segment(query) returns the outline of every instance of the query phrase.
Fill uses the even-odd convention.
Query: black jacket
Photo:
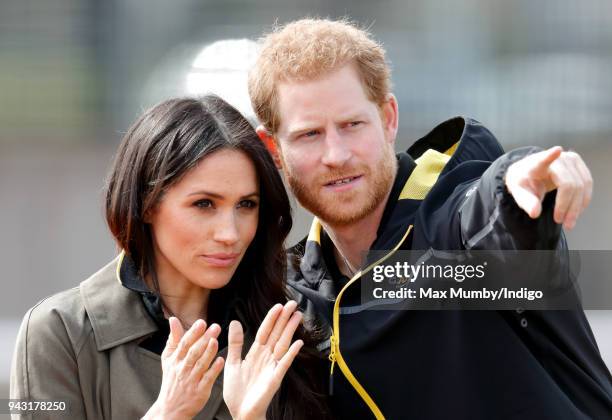
[[[308,321],[331,332],[331,339],[320,348],[329,351],[333,371],[330,382],[333,409],[338,418],[443,419],[541,419],[612,418],[612,378],[602,359],[583,311],[373,311],[361,306],[358,279],[346,286],[348,279],[340,274],[333,258],[333,245],[316,218],[308,237],[290,250],[288,282]],[[506,154],[493,135],[475,120],[458,117],[441,124],[398,156],[398,171],[372,250],[415,249],[553,249],[566,246],[561,227],[553,222],[554,192],[545,197],[542,216],[531,220],[516,204],[504,186],[503,177],[508,165],[538,149],[534,147],[518,149]]]

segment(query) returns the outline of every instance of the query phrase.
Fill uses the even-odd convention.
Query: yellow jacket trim
[[[455,153],[456,150],[460,143],[461,142],[456,142],[456,143],[444,152],[444,154],[451,156]]]
[[[455,145],[442,154],[434,149],[429,149],[414,161],[418,164],[414,169],[399,196],[399,200],[406,199],[423,200],[431,188],[437,180],[439,175],[448,161],[452,156],[446,153],[450,153],[454,151]]]
[[[320,239],[322,226],[318,218],[316,216],[313,220],[307,239],[307,241],[313,241],[320,245],[321,245]]]
[[[330,338],[330,357],[331,364],[330,375],[333,375],[334,364],[337,362],[340,369],[349,382],[368,406],[377,419],[383,419],[385,418],[381,411],[374,401],[352,373],[343,358],[340,351],[339,311],[341,298],[345,291],[363,275],[371,270],[375,266],[381,263],[395,253],[406,239],[414,226],[410,225],[402,238],[396,246],[387,254],[361,271],[357,272],[341,290],[335,300],[333,312],[333,326],[332,335]]]

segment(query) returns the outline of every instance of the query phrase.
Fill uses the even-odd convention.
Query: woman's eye
[[[258,203],[252,200],[241,200],[238,206],[240,208],[253,208],[257,207]]]
[[[213,204],[211,200],[207,199],[203,199],[195,202],[194,205],[199,208],[208,208],[212,207]]]

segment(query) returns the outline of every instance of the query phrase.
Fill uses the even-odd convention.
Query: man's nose
[[[233,210],[225,212],[215,221],[214,236],[214,240],[223,243],[227,245],[232,245],[237,242],[239,238],[238,227],[235,213]]]
[[[341,167],[350,159],[351,155],[350,147],[345,140],[340,134],[337,129],[331,129],[326,132],[326,136],[324,144],[325,149],[323,154],[322,161],[323,164],[331,167]]]

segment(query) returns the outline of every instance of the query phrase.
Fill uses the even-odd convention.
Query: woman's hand
[[[218,350],[218,343],[217,338],[221,330],[219,326],[215,324],[206,329],[206,323],[201,320],[196,321],[189,330],[185,333],[178,319],[172,316],[169,320],[170,326],[170,335],[161,356],[163,374],[161,388],[158,398],[144,418],[149,419],[159,418],[168,419],[191,419],[201,410],[208,400],[213,383],[223,368],[224,361],[220,356],[211,364]]]
[[[301,321],[301,312],[295,312],[297,305],[293,300],[284,305],[278,304],[271,308],[258,330],[255,340],[244,360],[242,360],[243,333],[241,324],[237,321],[232,321],[229,328],[229,340],[227,359],[224,374],[223,396],[230,413],[234,419],[244,420],[249,419],[264,419],[267,409],[283,378],[294,359],[303,345],[302,339],[291,344],[292,338]]]

